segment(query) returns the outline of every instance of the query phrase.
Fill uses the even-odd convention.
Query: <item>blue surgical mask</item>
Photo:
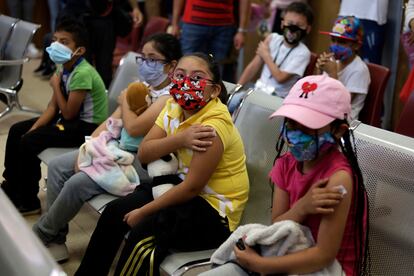
[[[318,136],[312,135],[307,134],[299,130],[293,130],[285,128],[283,136],[288,145],[288,149],[297,161],[307,161],[315,159],[323,146],[327,144],[336,144],[335,140],[330,132],[326,132]]]
[[[329,48],[330,52],[332,52],[333,53],[336,60],[344,61],[350,58],[353,54],[353,50],[349,47],[341,45],[336,44],[332,44]]]
[[[146,82],[153,87],[156,87],[160,85],[168,76],[168,74],[164,73],[164,64],[160,62],[156,62],[155,66],[149,66],[147,61],[143,61],[140,65],[138,69],[138,73],[141,79],[141,80]]]
[[[52,42],[50,46],[46,48],[46,50],[49,55],[51,60],[56,64],[63,64],[71,60],[73,53],[71,49],[64,45],[58,42]]]

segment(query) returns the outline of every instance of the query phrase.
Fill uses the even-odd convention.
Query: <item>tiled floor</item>
[[[70,260],[61,265],[64,271],[69,275],[73,275],[79,265],[89,240],[91,234],[96,224],[98,216],[96,212],[86,205],[70,224],[70,232],[68,236],[67,244],[70,255]],[[24,83],[22,89],[19,93],[21,103],[37,110],[42,110],[46,107],[52,92],[48,80],[43,80],[33,75],[32,73],[39,63],[39,60],[32,60],[24,66],[23,73]],[[8,130],[12,124],[21,120],[27,119],[35,115],[15,110],[13,112],[0,119],[0,171],[3,172],[4,156]],[[30,227],[36,222],[39,215],[24,217]],[[45,211],[45,191],[40,189],[39,197],[42,201],[42,210]],[[45,177],[47,168],[42,165],[42,173]],[[0,101],[0,112],[5,106]],[[42,180],[39,185],[45,185]],[[0,182],[4,179],[0,176]]]

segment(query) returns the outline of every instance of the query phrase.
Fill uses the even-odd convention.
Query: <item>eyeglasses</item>
[[[171,79],[177,81],[182,81],[186,79],[187,77],[190,81],[194,82],[198,81],[203,80],[213,83],[216,83],[212,80],[204,77],[200,75],[198,74],[200,73],[195,73],[191,75],[185,75],[183,72],[179,71],[174,71],[170,76]]]
[[[142,65],[145,62],[149,67],[154,68],[158,65],[156,64],[162,63],[160,64],[165,64],[170,63],[166,60],[165,59],[147,58],[143,57],[145,56],[139,55],[137,56],[136,57],[136,62],[138,65]]]

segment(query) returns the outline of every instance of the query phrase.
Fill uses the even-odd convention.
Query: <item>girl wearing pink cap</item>
[[[283,104],[271,117],[280,116],[286,118],[277,143],[278,154],[274,166],[269,175],[275,186],[272,214],[273,223],[285,220],[291,220],[309,227],[315,242],[313,246],[287,255],[264,257],[260,255],[249,246],[233,247],[237,262],[246,270],[262,274],[306,274],[318,271],[329,266],[337,259],[343,271],[342,275],[365,275],[367,268],[368,245],[367,234],[368,218],[367,214],[368,202],[363,180],[351,140],[352,134],[347,121],[351,108],[351,95],[340,82],[325,75],[306,77],[297,82],[290,91]],[[282,155],[282,149],[286,143],[289,152]]]

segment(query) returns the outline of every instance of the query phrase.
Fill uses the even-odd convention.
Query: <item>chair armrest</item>
[[[10,66],[21,65],[29,61],[29,58],[23,58],[25,59],[8,60],[0,60],[0,65],[3,66]]]

